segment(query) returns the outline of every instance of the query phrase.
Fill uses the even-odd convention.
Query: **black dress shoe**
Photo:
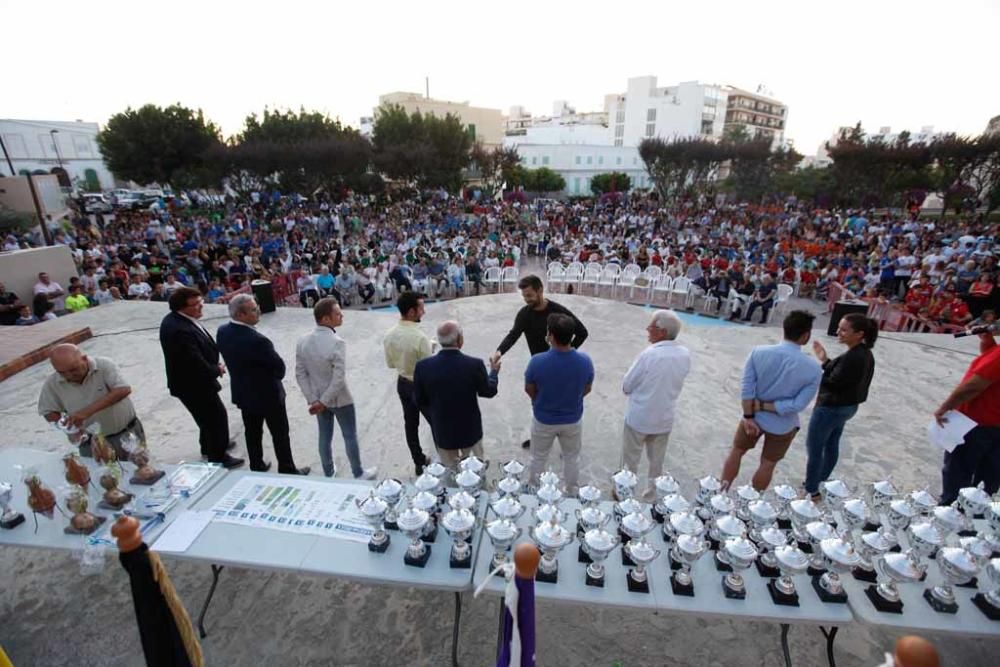
[[[272,467],[272,462],[268,461],[261,467],[257,468],[251,467],[251,471],[258,472],[268,472]]]
[[[245,460],[241,458],[237,458],[232,456],[227,455],[224,459],[218,462],[223,467],[227,469],[232,469],[240,467],[245,464]]]
[[[280,474],[301,475],[305,476],[309,474],[311,470],[311,466],[303,466],[305,467],[290,470],[286,471],[279,471]]]

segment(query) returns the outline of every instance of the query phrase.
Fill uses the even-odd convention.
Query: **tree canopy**
[[[590,189],[596,195],[613,192],[630,192],[632,185],[631,179],[627,174],[620,172],[612,172],[595,175],[590,182]]]
[[[417,112],[408,115],[400,105],[383,105],[376,113],[372,140],[375,165],[380,172],[393,179],[415,184],[423,188],[443,188],[451,192],[457,192],[463,183],[463,170],[469,165],[473,139],[456,115],[450,114],[442,118]]]

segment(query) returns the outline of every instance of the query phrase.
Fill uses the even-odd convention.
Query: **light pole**
[[[57,140],[55,135],[59,133],[59,129],[50,129],[50,134],[56,154],[58,165],[61,170],[63,167],[61,156],[58,147]]]

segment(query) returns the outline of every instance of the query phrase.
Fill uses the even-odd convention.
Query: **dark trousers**
[[[744,317],[744,321],[750,321],[755,310],[758,306],[762,308],[761,323],[767,322],[768,313],[773,305],[773,300],[769,300],[763,301],[751,301],[747,309],[747,311]]]
[[[319,298],[318,292],[314,289],[309,289],[299,293],[300,301],[303,308],[311,308]]]
[[[965,435],[964,442],[949,453],[945,452],[942,473],[942,493],[939,504],[946,505],[955,501],[961,488],[975,486],[983,481],[985,491],[992,495],[1000,488],[1000,426],[976,426]]]
[[[199,440],[202,455],[207,457],[209,461],[217,463],[221,462],[226,458],[229,441],[229,431],[228,416],[225,406],[219,398],[218,393],[208,392],[203,394],[178,396],[182,403],[194,419],[199,428]]]
[[[266,413],[258,413],[245,410],[241,410],[244,425],[250,469],[254,471],[263,471],[265,466],[263,458],[263,426],[265,421],[271,436],[278,465],[278,473],[293,473],[297,471],[293,458],[290,445],[289,424],[284,402],[283,400]]]
[[[419,437],[419,420],[421,412],[414,399],[414,387],[413,382],[398,375],[397,380],[397,391],[403,410],[406,442],[411,454],[412,459],[415,465],[424,465],[426,458],[421,448]],[[423,413],[426,420],[430,423],[428,415]]]
[[[364,303],[369,303],[372,297],[375,293],[375,287],[370,283],[366,285],[358,285],[358,291]]]

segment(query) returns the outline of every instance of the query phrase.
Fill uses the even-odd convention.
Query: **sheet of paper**
[[[213,513],[209,511],[185,511],[174,520],[152,545],[154,551],[166,553],[184,553],[210,522],[213,518]]]
[[[940,426],[935,420],[931,420],[927,427],[929,439],[936,446],[947,452],[951,452],[963,442],[966,434],[978,424],[959,411],[952,410],[944,414],[945,426]]]

